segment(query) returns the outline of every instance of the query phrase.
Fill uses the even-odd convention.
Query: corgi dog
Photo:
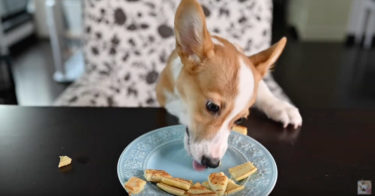
[[[270,118],[281,123],[285,126],[291,125],[296,128],[302,125],[302,119],[298,109],[289,103],[275,97],[262,79],[281,54],[287,42],[285,37],[267,49],[251,56],[246,56],[240,48],[220,36],[212,36],[207,30],[204,12],[197,0],[182,0],[176,12],[174,26],[176,41],[176,47],[169,57],[167,64],[161,73],[156,88],[158,102],[170,113],[178,117],[179,121],[187,127],[184,139],[184,145],[187,152],[193,159],[193,167],[197,170],[202,170],[208,167],[213,168],[218,167],[221,159],[227,150],[230,131],[233,125],[240,120],[246,118],[249,114],[249,108],[253,105],[265,113]]]

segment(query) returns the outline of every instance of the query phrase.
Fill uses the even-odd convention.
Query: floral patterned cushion
[[[56,101],[55,105],[78,106],[84,106],[149,107],[158,106],[155,93],[155,84],[161,71],[164,67],[168,56],[175,47],[175,42],[173,26],[175,12],[180,0],[85,0],[84,14],[85,32],[84,49],[86,68],[85,74],[67,89]],[[271,44],[272,0],[200,0],[206,16],[208,28],[212,34],[217,34],[243,47],[245,53],[250,55],[266,48]],[[270,75],[265,79],[271,88],[287,99],[280,88]]]

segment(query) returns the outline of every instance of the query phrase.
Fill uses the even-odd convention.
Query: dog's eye
[[[238,125],[242,123],[247,119],[243,117],[242,117],[238,119],[234,122],[237,126]]]
[[[207,101],[206,106],[207,111],[209,111],[211,113],[216,114],[220,111],[220,107],[216,104],[211,101]]]

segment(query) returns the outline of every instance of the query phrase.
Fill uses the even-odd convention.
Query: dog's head
[[[286,43],[286,39],[284,38],[270,48],[252,56],[248,57],[240,49],[224,39],[217,36],[211,36],[207,29],[205,17],[202,8],[196,0],[182,0],[176,13],[175,22],[176,49],[183,65],[182,70],[177,81],[177,91],[186,106],[189,117],[185,137],[185,148],[197,163],[207,167],[217,167],[227,148],[228,138],[231,128],[235,122],[249,115],[249,108],[255,101],[258,84],[268,70],[275,62],[281,53]]]

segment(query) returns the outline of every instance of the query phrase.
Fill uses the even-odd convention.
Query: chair
[[[15,86],[12,69],[12,65],[11,60],[9,55],[0,55],[0,104],[13,104],[17,105],[18,104],[17,99]]]
[[[122,0],[100,1],[85,0],[84,9],[84,53],[86,66],[84,75],[67,89],[56,101],[54,105],[67,106],[101,106],[124,107],[154,107],[158,106],[155,93],[155,84],[159,74],[164,67],[168,56],[175,46],[174,29],[173,31],[174,16],[179,0]],[[250,55],[268,47],[271,41],[272,5],[272,0],[241,0],[237,1],[223,0],[201,0],[202,6],[207,17],[207,22],[210,32],[221,36],[243,47],[246,54]],[[270,75],[265,79],[272,89],[279,92],[279,96],[288,99],[280,88]]]
[[[2,21],[0,16],[0,104],[13,104],[17,105],[18,103],[16,93],[16,89],[14,80],[13,75],[11,58],[9,54],[8,48],[9,40],[5,39],[8,38],[4,35]]]

